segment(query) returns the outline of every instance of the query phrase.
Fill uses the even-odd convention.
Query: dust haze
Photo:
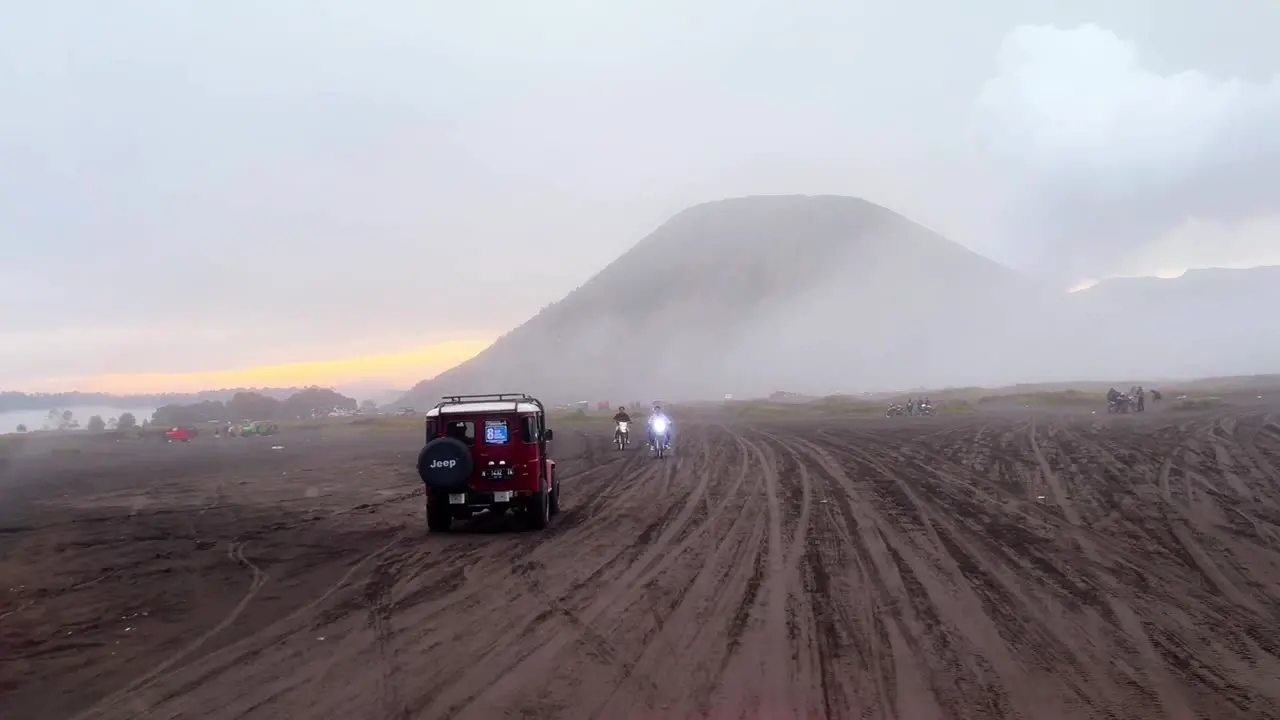
[[[1024,24],[1008,31],[999,45],[992,74],[976,86],[968,117],[975,162],[997,197],[984,218],[1004,266],[972,252],[886,208],[849,198],[760,196],[708,203],[680,213],[582,288],[509,337],[475,365],[514,379],[524,373],[503,368],[502,355],[548,358],[530,382],[546,384],[559,395],[714,397],[786,390],[816,394],[1097,378],[1167,378],[1272,371],[1280,364],[1280,333],[1257,328],[1252,316],[1280,298],[1280,272],[1265,267],[1241,272],[1194,270],[1174,280],[1111,280],[1068,295],[1071,284],[1133,274],[1179,274],[1196,267],[1251,268],[1280,261],[1275,209],[1280,178],[1280,74],[1257,79],[1191,69],[1163,70],[1146,63],[1135,42],[1092,23],[1066,27]],[[469,375],[465,372],[441,377],[442,384]]]
[[[896,391],[940,401],[921,415],[854,401],[674,407],[670,453],[647,445],[642,406],[624,435],[608,416],[466,404],[436,420],[330,397],[275,417],[271,434],[210,432],[235,415],[271,414],[272,402],[233,400],[208,417],[166,410],[138,430],[17,433],[0,437],[0,700],[4,720],[167,718],[832,718],[1280,718],[1280,399],[1274,378],[1215,386],[1162,380],[1280,371],[1280,168],[1280,1],[1018,0],[851,2],[836,0],[373,2],[64,0],[0,4],[0,389],[256,368],[352,365],[351,392],[424,411],[447,393],[530,392],[545,402],[638,402]],[[1161,389],[1130,403],[1087,393],[928,393],[935,388],[1084,380]],[[441,343],[497,337],[480,355],[425,381]],[[377,377],[369,368],[407,356],[412,377]],[[188,419],[208,431],[166,433]]]
[[[1244,271],[1193,271],[1176,280],[1116,280],[1073,294],[984,258],[887,209],[859,199],[835,196],[754,196],[698,205],[671,219],[587,283],[507,335],[479,357],[413,389],[406,401],[427,406],[440,394],[478,387],[528,387],[558,400],[662,398],[689,399],[763,395],[778,390],[822,394],[1105,378],[1164,378],[1265,372],[1280,363],[1280,339],[1272,332],[1255,332],[1254,311],[1280,299],[1280,271],[1271,267]]]
[[[832,2],[678,3],[586,10],[577,2],[445,8],[391,0],[366,9],[285,2],[264,13],[258,4],[234,0],[187,11],[140,3],[7,6],[0,14],[0,91],[11,100],[0,120],[0,300],[23,311],[0,316],[0,387],[26,389],[111,374],[190,373],[389,353],[462,337],[493,337],[549,307],[537,324],[499,343],[534,355],[482,360],[499,375],[476,383],[582,377],[584,392],[634,379],[654,394],[745,392],[782,385],[830,390],[1184,370],[1213,373],[1267,364],[1271,339],[1230,344],[1215,357],[1175,359],[1194,326],[1234,333],[1223,299],[1189,307],[1176,334],[1156,306],[1063,311],[1063,290],[1083,281],[1202,268],[1277,265],[1277,67],[1274,4],[1239,2],[1228,11],[1177,1],[1153,18],[1149,3],[1087,0],[1071,5],[985,0],[979,9],[918,0],[870,8]],[[870,229],[817,213],[818,239],[800,218],[776,218],[750,247],[693,227],[634,270],[620,264],[597,286],[589,279],[670,218],[724,198],[796,195],[860,197],[1003,265],[1009,273],[953,250],[917,256],[892,250],[903,230],[883,219]],[[422,297],[472,293],[479,274],[503,290],[503,300],[429,312]],[[351,378],[403,387],[414,379]]]
[[[997,57],[998,74],[985,83],[976,101],[975,129],[986,152],[1019,182],[1005,206],[1008,234],[1017,238],[1018,254],[1031,269],[1063,281],[1193,267],[1204,261],[1208,244],[1223,265],[1280,261],[1280,242],[1273,233],[1280,182],[1280,73],[1261,79],[1217,75],[1192,68],[1163,74],[1146,64],[1138,45],[1095,24],[1068,29],[1046,26],[1022,26],[1007,35]],[[1222,227],[1236,230],[1232,237],[1222,237]]]

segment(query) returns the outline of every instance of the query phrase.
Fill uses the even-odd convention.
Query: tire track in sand
[[[683,698],[692,713],[706,713],[714,702],[712,697],[729,662],[740,652],[742,636],[760,588],[759,550],[764,533],[763,499],[759,490],[761,479],[753,470],[756,457],[750,442],[725,429],[724,436],[731,441],[738,464],[718,502],[701,526],[707,528],[723,516],[730,516],[728,529],[723,532],[712,532],[704,544],[693,544],[694,534],[685,539],[691,549],[705,550],[706,556],[692,570],[692,579],[680,579],[683,593],[667,615],[659,620],[658,635],[648,642],[636,666],[649,674],[667,697]],[[627,708],[622,696],[613,693],[607,702],[592,712],[592,717],[604,719]],[[673,653],[696,659],[691,666],[680,666],[669,661]],[[685,557],[696,562],[696,555],[691,552]]]
[[[593,572],[594,577],[607,584],[591,598],[584,608],[574,608],[562,602],[546,611],[554,615],[563,610],[572,616],[565,624],[574,632],[556,633],[510,662],[501,663],[496,673],[479,671],[493,679],[479,684],[475,673],[457,684],[462,688],[479,688],[475,691],[446,690],[428,709],[442,717],[487,717],[507,704],[507,700],[518,695],[530,676],[543,676],[548,670],[560,667],[550,661],[574,643],[585,642],[588,648],[597,647],[596,657],[608,668],[616,668],[622,679],[640,694],[634,698],[647,705],[653,705],[653,683],[638,677],[633,664],[610,646],[596,626],[607,613],[629,605],[628,596],[641,588],[640,578],[648,568],[667,561],[666,555],[699,508],[713,473],[695,471],[707,461],[710,447],[705,434],[691,428],[685,433],[683,463],[652,459],[652,469],[645,472],[681,474],[682,469],[695,475],[694,483],[685,496],[658,516],[630,547],[644,549],[609,580]],[[642,508],[653,508],[657,483],[634,483],[619,497],[610,504],[618,507],[625,500]],[[581,581],[559,595],[563,598],[582,586]],[[597,532],[608,532],[608,525],[592,523]],[[673,479],[664,478],[663,486],[673,483]],[[601,570],[613,569],[606,565]]]
[[[401,532],[384,545],[360,557],[332,584],[305,604],[256,634],[222,647],[181,667],[171,667],[165,672],[154,676],[147,685],[162,702],[179,701],[229,671],[243,671],[257,657],[270,650],[283,651],[284,656],[272,658],[273,665],[287,667],[302,660],[313,647],[309,633],[300,644],[297,640],[302,631],[310,628],[302,622],[324,603],[348,585],[357,573],[410,536],[409,532]],[[137,716],[140,697],[126,700],[117,699],[99,704],[99,712],[118,711],[129,717]]]
[[[1082,525],[1081,519],[1059,477],[1050,465],[1037,440],[1037,428],[1034,421],[1029,428],[1029,442],[1036,462],[1040,469],[1042,478],[1049,488],[1054,502],[1061,510],[1064,516],[1071,525],[1078,527]]]
[[[271,577],[246,557],[244,553],[245,543],[236,541],[228,545],[227,558],[250,571],[250,584],[239,601],[223,619],[178,651],[91,708],[74,716],[72,720],[82,720],[120,703],[126,698],[145,689],[162,677],[165,671],[198,650],[212,638],[232,625]],[[133,698],[129,704],[136,706],[140,698]]]
[[[809,599],[823,717],[895,718],[944,717],[942,706],[935,700],[928,676],[937,671],[917,665],[917,652],[930,647],[925,623],[908,602],[907,577],[898,568],[895,554],[873,516],[873,508],[858,495],[852,479],[838,461],[812,440],[799,439],[796,444],[807,451],[823,481],[814,486],[821,512],[802,560],[803,587]]]
[[[1056,698],[1033,696],[1026,672],[1002,636],[1003,627],[980,596],[964,565],[972,557],[956,544],[956,537],[922,498],[881,456],[855,444],[840,444],[831,449],[860,463],[871,481],[870,492],[861,491],[825,448],[809,443],[819,461],[844,492],[836,495],[841,510],[857,528],[854,547],[861,545],[870,550],[867,561],[869,580],[878,584],[887,597],[883,600],[901,614],[898,633],[912,650],[903,655],[902,669],[908,673],[902,691],[925,682],[905,658],[930,659],[933,695],[944,710],[959,713],[979,700],[989,706],[993,717],[1032,717],[1037,708],[1042,716],[1062,711]],[[890,696],[894,702],[910,700],[887,684],[896,691]],[[938,684],[938,675],[951,677],[953,685]],[[904,718],[921,710],[898,710]],[[889,640],[878,647],[891,646],[893,633],[888,631]],[[886,509],[876,513],[877,504]]]
[[[761,546],[762,569],[760,585],[764,590],[763,598],[757,595],[753,607],[748,608],[750,633],[740,641],[742,650],[733,660],[754,665],[753,671],[735,671],[732,676],[738,681],[736,687],[727,688],[735,703],[724,707],[727,712],[755,713],[768,717],[781,716],[791,708],[795,698],[790,697],[790,675],[787,661],[791,655],[788,640],[787,603],[787,570],[783,544],[783,524],[780,494],[779,458],[775,448],[765,443],[752,443],[749,448],[756,455],[761,472],[766,511],[766,524]]]

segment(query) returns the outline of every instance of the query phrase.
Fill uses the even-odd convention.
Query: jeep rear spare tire
[[[424,446],[418,457],[417,466],[420,478],[429,489],[452,491],[462,490],[466,487],[473,468],[473,463],[469,447],[458,439],[445,437],[433,439]]]

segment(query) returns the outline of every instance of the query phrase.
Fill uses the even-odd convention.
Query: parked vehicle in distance
[[[194,427],[175,427],[164,432],[164,437],[167,442],[188,442],[198,435],[198,429]]]
[[[426,509],[428,529],[437,532],[448,531],[455,519],[465,519],[483,511],[502,513],[515,509],[533,529],[543,529],[560,510],[560,488],[555,471],[555,462],[548,457],[547,443],[553,439],[553,431],[545,427],[546,411],[541,401],[522,392],[497,394],[447,396],[426,414],[425,444],[418,457],[417,469],[426,487]]]
[[[256,421],[243,424],[240,428],[240,436],[264,436],[277,434],[279,430],[277,424],[273,422],[263,421]]]

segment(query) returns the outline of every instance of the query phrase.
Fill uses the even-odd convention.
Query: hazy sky
[[[1065,286],[1103,275],[1166,272],[1190,266],[1280,263],[1280,43],[1280,2],[1167,0],[784,1],[468,2],[238,0],[198,3],[0,0],[0,303],[0,389],[179,388],[210,384],[262,384],[287,375],[342,383],[358,377],[405,385],[455,362],[575,287],[671,215],[694,202],[755,193],[852,193],[886,205],[981,252]]]

